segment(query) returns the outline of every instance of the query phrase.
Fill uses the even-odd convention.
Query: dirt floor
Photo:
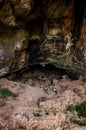
[[[72,79],[62,70],[53,69],[52,66],[48,67],[41,67],[37,68],[36,66],[24,72],[23,71],[19,72],[15,75],[12,75],[8,77],[0,79],[0,89],[2,89],[6,88],[12,92],[16,94],[16,96],[11,96],[4,98],[0,98],[0,130],[86,130],[86,126],[80,126],[71,122],[71,119],[75,118],[80,119],[86,119],[84,118],[79,116],[75,110],[73,114],[69,111],[67,111],[68,106],[73,105],[75,106],[85,101],[86,101],[86,82],[82,80],[82,76],[78,79],[74,80]]]

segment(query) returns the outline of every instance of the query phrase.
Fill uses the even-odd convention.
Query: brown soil
[[[23,73],[17,73],[15,80],[16,81],[12,81],[5,78],[0,79],[0,88],[7,88],[18,95],[17,97],[9,97],[5,99],[0,98],[0,130],[85,130],[86,128],[86,127],[81,127],[77,125],[70,122],[70,120],[73,116],[78,117],[77,113],[74,115],[71,113],[66,111],[67,107],[72,104],[76,105],[86,101],[86,82],[83,81],[79,79],[77,80],[73,80],[67,75],[62,72],[60,75],[59,71],[52,70],[51,68],[49,69],[40,69],[36,70],[34,69],[27,71]]]

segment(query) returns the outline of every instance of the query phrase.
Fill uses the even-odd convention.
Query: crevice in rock
[[[73,13],[74,17],[74,32],[73,32],[77,38],[78,40],[80,37],[81,29],[83,21],[83,16],[85,8],[86,0],[81,1],[83,0],[81,0],[77,1],[79,0],[75,0],[74,5],[74,15]]]

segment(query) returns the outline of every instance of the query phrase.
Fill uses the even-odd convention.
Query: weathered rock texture
[[[84,0],[71,0],[38,0],[4,0],[0,0],[0,74],[1,76],[9,72],[20,69],[28,65],[35,64],[46,64],[50,63],[56,66],[57,67],[67,69],[75,73],[77,72],[86,75],[86,1]]]

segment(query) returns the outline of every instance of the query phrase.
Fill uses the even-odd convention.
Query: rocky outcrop
[[[28,65],[35,64],[47,64],[49,63],[54,65],[57,67],[66,69],[73,73],[77,73],[77,70],[79,70],[78,73],[86,75],[86,4],[85,0],[81,1],[75,0],[69,1],[71,0],[41,0],[43,1],[37,0],[38,1],[32,0],[0,0],[0,74],[1,76],[9,72],[15,71],[20,69]]]
[[[9,29],[4,29],[3,31],[3,28],[1,33],[0,31],[0,37],[1,35],[0,40],[0,75],[4,75],[9,72],[12,71],[18,70],[26,66],[27,59],[26,54],[25,48],[26,49],[28,45],[28,34],[26,30],[22,29],[11,29],[7,28]]]

